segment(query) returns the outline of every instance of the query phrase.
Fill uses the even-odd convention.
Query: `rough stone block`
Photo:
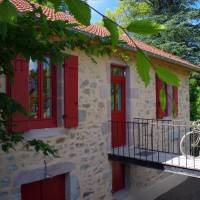
[[[69,199],[73,200],[77,200],[79,198],[80,194],[80,187],[78,178],[75,176],[70,176],[70,194],[71,198]]]

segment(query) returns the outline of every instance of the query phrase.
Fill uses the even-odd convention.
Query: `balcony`
[[[125,163],[131,163],[152,168],[161,169],[165,171],[196,177],[200,177],[200,172],[199,141],[199,137],[198,132],[193,131],[191,122],[164,120],[146,119],[136,118],[130,122],[111,122],[112,126],[112,145],[111,152],[109,152],[108,156],[110,160],[116,160]]]

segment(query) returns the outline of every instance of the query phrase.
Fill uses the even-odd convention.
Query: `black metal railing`
[[[140,160],[149,162],[158,163],[164,165],[200,170],[200,166],[199,147],[196,143],[197,139],[200,136],[197,134],[189,134],[191,131],[191,123],[183,121],[175,120],[158,120],[152,119],[134,118],[133,121],[120,122],[114,121],[111,122],[112,132],[112,152],[109,153],[113,158],[113,156],[122,158]]]

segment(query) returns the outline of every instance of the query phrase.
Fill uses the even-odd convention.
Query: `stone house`
[[[0,169],[0,200],[76,200],[80,199],[93,200],[132,199],[153,199],[185,180],[184,176],[175,175],[156,169],[147,168],[149,163],[138,162],[134,164],[121,159],[124,155],[115,156],[111,152],[125,150],[121,147],[129,147],[129,136],[133,140],[142,138],[127,135],[134,131],[139,133],[139,129],[148,122],[137,122],[141,119],[156,119],[173,120],[173,101],[176,105],[176,120],[189,121],[189,75],[191,71],[199,71],[198,67],[186,61],[139,41],[135,40],[138,46],[146,52],[154,63],[161,65],[177,74],[181,81],[179,89],[165,85],[166,90],[170,92],[171,96],[167,100],[166,112],[161,112],[158,94],[158,90],[163,83],[155,76],[155,72],[151,69],[151,82],[146,88],[137,73],[134,60],[126,64],[117,57],[104,56],[95,58],[98,64],[93,63],[89,57],[79,50],[70,52],[70,57],[63,62],[63,66],[54,67],[49,64],[30,61],[28,62],[20,58],[15,59],[15,84],[9,87],[5,86],[5,78],[1,78],[1,90],[8,93],[22,103],[27,109],[33,113],[33,118],[29,119],[17,114],[13,117],[18,129],[25,131],[24,136],[26,140],[35,139],[41,139],[52,145],[59,150],[59,158],[46,157],[33,151],[27,151],[18,146],[16,150],[8,154],[0,153],[1,162]],[[104,37],[109,34],[106,28],[94,25],[83,27],[80,31]],[[45,7],[44,12],[48,15],[60,20],[69,19],[73,20],[73,16],[63,13],[57,13]],[[14,5],[21,11],[31,10],[29,3],[22,0],[13,0]],[[127,41],[126,49],[134,54],[135,46],[124,34],[121,39]],[[114,124],[118,121],[124,125]],[[125,124],[130,121],[130,125]]]

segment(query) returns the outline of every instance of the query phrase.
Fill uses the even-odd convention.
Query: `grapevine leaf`
[[[86,25],[90,25],[91,15],[91,10],[89,6],[85,1],[81,0],[65,0],[66,3],[68,7],[69,11],[81,24]]]
[[[110,36],[112,45],[116,45],[118,41],[119,37],[119,34],[118,29],[116,24],[111,21],[111,20],[107,18],[103,18],[104,25],[108,30],[110,32]]]
[[[165,26],[154,22],[149,20],[136,20],[132,21],[127,27],[127,30],[130,32],[132,32],[140,34],[155,34],[165,29]]]
[[[159,96],[159,99],[162,110],[165,111],[166,107],[166,94],[164,89],[162,88],[161,88]]]
[[[1,3],[0,4],[0,21],[4,22],[5,23],[12,23],[16,20],[17,16],[17,11],[14,5],[7,0],[5,0]]]
[[[142,80],[144,81],[146,87],[149,84],[150,80],[150,72],[151,64],[145,54],[140,50],[139,49],[136,53],[136,64],[138,73]]]
[[[168,69],[161,67],[158,66],[156,69],[156,73],[161,80],[162,80],[168,84],[173,86],[177,86],[177,88],[180,84],[180,80],[177,75],[169,71]]]
[[[7,23],[1,22],[0,23],[0,35],[1,35],[3,40],[5,40],[5,38],[7,34]]]

